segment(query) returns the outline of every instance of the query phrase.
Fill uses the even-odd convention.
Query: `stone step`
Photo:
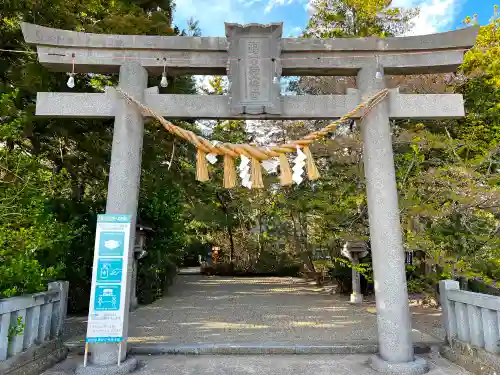
[[[139,362],[138,369],[132,373],[135,375],[163,375],[167,374],[186,375],[259,375],[263,374],[284,375],[381,375],[371,369],[369,363],[374,357],[370,354],[339,354],[335,355],[251,355],[235,357],[217,355],[193,356],[174,355],[170,356],[150,356],[138,355],[134,356]],[[426,375],[471,375],[470,373],[455,365],[445,360],[436,353],[430,353],[421,355],[428,363],[430,370]],[[43,375],[74,375],[76,367],[82,367],[83,357],[71,355],[67,359],[44,373]],[[88,367],[90,374],[95,375],[101,374],[109,375],[110,371],[104,372],[97,368]],[[415,375],[422,372],[410,372]],[[125,373],[115,371],[114,373]]]
[[[330,345],[320,344],[294,344],[272,343],[262,344],[240,343],[187,344],[175,344],[163,342],[158,342],[154,343],[128,343],[128,353],[136,355],[245,355],[272,354],[277,355],[296,354],[300,355],[307,354],[373,354],[378,352],[378,344],[373,342],[354,342],[334,343]],[[422,354],[437,350],[444,344],[434,342],[420,342],[414,344],[414,349],[416,354]],[[84,351],[84,342],[68,342],[64,344],[72,353],[83,355]]]

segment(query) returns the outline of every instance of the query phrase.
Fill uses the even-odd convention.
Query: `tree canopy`
[[[405,9],[391,6],[393,0],[314,0],[311,5],[314,9],[314,11],[303,34],[307,37],[324,38],[346,37],[389,36],[394,36],[401,35],[408,31],[412,26],[412,20],[418,13],[418,9],[414,8],[410,9]]]
[[[21,33],[20,22],[24,21],[55,28],[101,33],[166,35],[198,34],[197,24],[191,24],[188,30],[181,30],[172,24],[173,2],[169,0],[159,1],[51,1],[44,3],[29,1],[8,1],[0,12],[0,48],[4,50],[21,50],[29,53],[0,52],[0,116],[2,123],[0,130],[0,175],[1,179],[0,202],[0,296],[9,296],[46,288],[46,281],[57,278],[69,280],[71,285],[70,307],[77,310],[84,308],[88,302],[96,215],[104,211],[110,155],[113,122],[108,120],[82,119],[45,119],[33,116],[37,91],[67,91],[65,74],[50,72],[39,64],[33,50],[25,44]],[[155,236],[151,238],[148,247],[150,257],[145,259],[140,272],[149,278],[140,277],[146,300],[152,299],[156,293],[161,293],[166,275],[173,272],[177,259],[181,256],[184,232],[182,222],[183,190],[176,181],[183,181],[172,174],[177,168],[181,173],[192,174],[190,167],[182,168],[177,164],[169,170],[167,166],[173,146],[173,139],[154,126],[147,126],[145,135],[139,218],[155,225]],[[101,92],[105,86],[118,82],[116,75],[77,74],[75,92]],[[170,82],[167,92],[194,93],[195,85],[192,77],[177,77]],[[175,159],[180,160],[191,152],[185,147],[177,147]],[[157,85],[158,77],[150,77],[150,85]]]

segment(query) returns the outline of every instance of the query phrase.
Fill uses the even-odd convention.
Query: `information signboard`
[[[127,287],[128,251],[130,238],[131,224],[131,215],[106,214],[98,216],[96,234],[91,292],[86,343],[122,342],[123,334],[125,311],[125,302]]]

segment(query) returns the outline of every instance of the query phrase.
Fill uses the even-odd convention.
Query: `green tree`
[[[438,280],[444,277],[480,277],[488,281],[499,277],[493,270],[498,266],[499,233],[498,146],[498,61],[498,17],[496,12],[490,24],[482,28],[475,47],[467,53],[459,75],[421,75],[396,79],[388,77],[388,85],[402,85],[406,92],[459,92],[464,94],[467,114],[465,119],[456,121],[429,121],[422,123],[411,121],[397,121],[393,123],[395,157],[406,250],[420,255],[415,257],[416,272],[411,272],[410,289],[434,291]],[[364,177],[361,161],[361,142],[357,128],[347,126],[339,129],[335,137],[313,148],[323,177],[316,186],[313,197],[303,192],[307,205],[302,206],[314,219],[309,228],[319,228],[321,241],[339,246],[339,240],[354,238],[367,238],[368,230]],[[389,22],[384,28],[385,16],[382,10],[385,2],[373,2],[373,7],[363,8],[362,12],[369,12],[379,6],[368,23],[366,13],[360,15],[356,8],[362,4],[355,1],[320,2],[305,32],[307,37],[367,36],[367,32],[380,36],[395,35],[409,27],[408,19],[398,18],[402,23],[398,28]],[[337,92],[356,84],[351,77],[337,79],[303,77],[291,86],[295,91],[317,94]],[[309,129],[324,125],[305,122],[304,126]]]
[[[46,283],[55,278],[70,280],[70,309],[83,310],[88,302],[96,215],[104,211],[111,146],[113,122],[108,120],[76,119],[45,119],[33,116],[37,91],[67,91],[65,74],[51,72],[39,64],[33,50],[24,43],[19,22],[30,22],[45,26],[77,31],[100,33],[164,35],[181,35],[200,33],[194,21],[187,32],[172,25],[173,2],[169,0],[157,1],[67,1],[53,0],[43,3],[30,0],[7,0],[0,11],[0,114],[2,122],[0,129],[0,242],[1,246],[0,257],[0,295],[6,296],[46,289]],[[144,300],[151,300],[164,289],[166,273],[172,273],[172,262],[176,261],[185,241],[181,214],[184,198],[182,181],[192,181],[193,173],[190,150],[182,146],[175,152],[174,167],[169,168],[167,163],[173,159],[164,150],[173,150],[173,139],[153,122],[146,125],[140,200],[140,219],[152,222],[156,229],[149,242],[149,256],[144,260],[139,282],[145,289]],[[117,84],[117,76],[78,74],[74,91],[87,92],[102,92],[105,85]],[[190,77],[169,78],[170,84],[166,92],[194,93],[194,82]],[[173,179],[174,172],[190,176],[183,179]],[[160,77],[150,77],[150,85],[157,85]],[[20,50],[28,53],[7,52],[2,50]]]
[[[418,9],[410,9],[406,10],[401,8],[391,7],[392,0],[316,0],[312,4],[315,10],[309,21],[305,31],[303,33],[305,37],[327,38],[344,37],[391,36],[403,34],[412,27],[411,21],[418,13]]]

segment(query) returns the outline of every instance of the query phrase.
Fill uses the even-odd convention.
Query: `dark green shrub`
[[[215,275],[224,276],[233,276],[234,274],[234,264],[228,263],[217,263],[213,268],[213,272]]]
[[[226,276],[249,277],[259,276],[280,277],[298,277],[301,269],[300,263],[277,264],[272,266],[268,265],[263,266],[258,264],[256,266],[249,268],[243,268],[237,265],[226,263],[218,263],[214,266],[207,266],[202,269],[202,273],[209,275]]]
[[[201,273],[204,275],[214,275],[215,273],[215,268],[213,266],[209,265],[205,265],[201,267]]]
[[[496,296],[500,296],[500,289],[499,289],[487,284],[484,282],[480,280],[474,279],[469,279],[467,282],[467,288],[468,290],[473,292],[491,295]]]
[[[177,265],[167,256],[166,256],[156,258],[161,260],[157,263],[147,257],[140,261],[138,270],[137,291],[138,300],[140,304],[148,304],[165,295],[169,287],[172,283],[177,273]]]
[[[332,280],[336,282],[339,288],[339,292],[343,294],[348,294],[352,293],[352,265],[348,260],[341,259],[341,260],[333,262],[333,266],[329,268],[328,272]],[[365,295],[372,293],[373,283],[373,272],[371,263],[361,263],[355,268],[360,274],[361,293]]]
[[[343,294],[348,294],[352,293],[352,269],[342,262],[335,262],[329,270],[328,272],[332,280],[337,283],[339,292]]]
[[[300,263],[292,263],[290,264],[286,264],[282,266],[278,272],[278,276],[295,277],[299,276],[302,267]]]

